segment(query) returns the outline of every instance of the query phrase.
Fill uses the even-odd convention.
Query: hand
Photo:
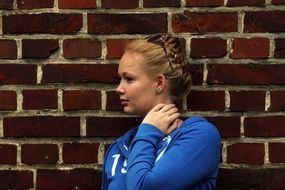
[[[181,120],[179,119],[180,115],[180,114],[174,104],[159,104],[157,105],[151,109],[145,117],[143,121],[143,123],[147,123],[152,125],[158,128],[159,129],[166,135],[170,134],[173,131],[179,126],[181,125]]]

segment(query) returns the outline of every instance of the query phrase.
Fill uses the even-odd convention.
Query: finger
[[[180,113],[178,112],[175,113],[169,116],[169,118],[168,118],[170,123],[174,122],[174,121],[180,117]]]
[[[165,104],[161,110],[162,112],[166,112],[173,108],[174,106],[175,108],[175,104],[166,104],[166,106]]]
[[[170,116],[176,113],[178,113],[178,108],[174,107],[172,108],[165,113],[169,116]]]
[[[176,119],[169,127],[166,132],[167,135],[174,131],[174,130],[178,128],[178,119]]]
[[[166,104],[158,104],[152,108],[152,111],[157,111],[161,110],[164,106]]]

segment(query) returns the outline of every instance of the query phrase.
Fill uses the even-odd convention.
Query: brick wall
[[[111,142],[127,130],[140,122],[139,118],[123,114],[114,91],[117,81],[117,64],[122,52],[124,44],[130,39],[144,37],[152,33],[169,32],[186,39],[185,45],[192,64],[189,69],[192,73],[193,83],[192,93],[184,101],[185,117],[194,114],[202,114],[216,124],[223,138],[220,171],[217,189],[285,189],[285,183],[285,34],[285,0],[279,0],[96,0],[0,0],[1,13],[0,20],[1,32],[0,47],[0,189],[36,189],[40,190],[69,189],[99,189],[104,152]]]

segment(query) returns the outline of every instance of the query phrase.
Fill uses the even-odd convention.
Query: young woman
[[[221,145],[219,133],[214,126],[205,119],[198,116],[192,116],[184,121],[180,120],[180,114],[177,103],[190,92],[191,80],[190,74],[186,69],[188,62],[186,61],[185,54],[179,39],[168,35],[163,35],[157,34],[141,40],[135,40],[129,43],[126,47],[125,52],[120,61],[118,71],[121,81],[116,90],[120,97],[121,103],[126,113],[139,115],[143,117],[142,123],[129,131],[110,146],[106,154],[103,170],[103,179],[102,190],[214,190],[218,172]]]

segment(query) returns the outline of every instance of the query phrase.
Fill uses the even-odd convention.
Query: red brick
[[[96,8],[96,0],[75,0],[69,1],[71,0],[58,0],[58,7],[61,9],[81,9]]]
[[[139,4],[139,1],[137,0],[126,0],[122,1],[112,0],[102,0],[101,3],[102,8],[112,8],[123,9],[127,9],[138,8]]]
[[[273,163],[285,163],[285,143],[269,143],[269,161]]]
[[[193,32],[197,33],[218,32],[235,32],[237,31],[238,19],[237,13],[233,12],[215,12],[211,13],[205,12],[194,12],[184,11],[184,13],[177,13],[173,14],[172,19],[172,28],[174,32]]]
[[[265,92],[263,91],[230,91],[230,110],[233,111],[264,111],[265,107]]]
[[[228,0],[227,5],[227,6],[231,7],[242,6],[265,6],[265,0]]]
[[[15,40],[0,40],[0,59],[17,59],[17,46]]]
[[[8,10],[12,10],[13,8],[13,1],[11,0],[1,0],[0,3],[0,9]]]
[[[114,91],[106,91],[107,98],[106,105],[106,110],[113,110],[117,111],[115,110],[123,111],[123,107],[120,102],[119,97],[119,95]]]
[[[110,137],[116,137],[120,136],[125,133],[128,129],[135,127],[136,127],[142,122],[137,118],[133,118],[135,117],[130,118],[110,117],[88,117],[87,120],[87,136],[91,136]]]
[[[285,84],[285,65],[274,65],[248,64],[250,65],[242,64],[208,64],[208,70],[207,83],[210,84],[255,84],[259,85],[264,84]]]
[[[274,57],[279,58],[285,58],[285,38],[276,38],[275,40],[275,44]]]
[[[283,0],[272,0],[271,3],[275,5],[285,5],[285,1]]]
[[[101,57],[101,53],[102,49],[101,46],[101,42],[95,39],[65,39],[63,42],[63,55],[66,59],[83,58],[97,58]]]
[[[37,170],[36,189],[40,190],[44,190],[67,189],[65,190],[71,189],[75,189],[92,190],[90,189],[98,190],[100,189],[102,177],[101,179],[101,172],[97,170],[85,168],[81,168],[79,169],[67,170],[43,169],[39,169]]]
[[[81,109],[85,110],[100,109],[101,107],[101,95],[100,91],[92,90],[73,90],[71,91],[64,91],[63,98],[63,106],[64,110],[76,110]]]
[[[124,52],[124,49],[126,45],[129,41],[130,40],[118,39],[108,39],[106,43],[107,45],[107,53],[106,58],[109,59],[117,59],[121,58]]]
[[[192,111],[199,111],[197,110],[204,111],[209,111],[213,110],[218,111],[224,111],[225,109],[225,95],[224,91],[202,91],[195,90],[191,91],[187,98],[187,107]]]
[[[12,91],[0,91],[0,110],[16,110],[17,108],[17,97],[16,92]]]
[[[1,154],[0,160],[0,164],[3,164],[16,165],[17,161],[17,149],[16,145],[0,144],[0,156]],[[1,185],[1,181],[0,183]]]
[[[27,39],[23,39],[22,42],[22,57],[25,58],[47,58],[53,53],[57,50],[59,49],[59,47],[58,40],[54,39],[39,39],[33,40]]]
[[[167,31],[167,15],[163,13],[159,14],[93,14],[89,13],[88,16],[88,33],[95,34],[137,34],[162,33]]]
[[[57,109],[57,89],[42,89],[38,90],[23,90],[23,109],[26,110],[31,110],[50,109]]]
[[[4,137],[65,137],[76,136],[76,137],[80,136],[80,117],[74,117],[52,116],[36,116],[34,117],[8,117],[3,119],[3,123]]]
[[[285,122],[285,117],[281,116],[269,116],[265,117],[255,117],[245,118],[244,125],[244,130],[245,136],[252,137],[284,137],[285,135],[285,126],[284,128]]]
[[[35,65],[11,64],[0,64],[0,84],[14,85],[19,84],[36,84],[37,80],[37,66]]]
[[[233,41],[233,46],[232,48],[233,50],[231,54],[231,58],[268,58],[270,49],[270,42],[268,38],[252,38],[248,39],[242,38],[235,38]]]
[[[148,8],[151,7],[159,8],[162,7],[180,7],[181,5],[181,4],[180,0],[144,0],[143,2],[143,6]]]
[[[202,85],[203,83],[203,72],[204,68],[202,64],[191,64],[189,68],[188,69],[189,72],[191,73],[192,85]]]
[[[220,6],[224,5],[224,1],[222,0],[186,0],[186,6],[195,7],[203,7],[216,6]]]
[[[96,163],[98,162],[97,155],[98,157],[98,152],[99,144],[97,143],[64,143],[63,146],[63,161],[64,163],[75,164],[92,163]]]
[[[54,0],[45,0],[41,1],[35,0],[17,0],[17,5],[18,9],[30,9],[47,8],[53,8],[54,6]]]
[[[53,144],[23,144],[21,147],[21,151],[22,163],[25,164],[56,164],[59,158],[59,150],[57,145]]]
[[[6,170],[2,169],[1,171],[0,169],[0,185],[1,189],[6,190],[10,189],[25,190],[33,189],[34,188],[33,181],[33,173],[32,171],[24,170],[10,170],[12,169]]]
[[[107,83],[119,83],[117,75],[118,76],[117,72],[118,66],[117,64],[47,64],[42,67],[43,71],[43,74],[42,83],[84,83],[88,82]],[[108,73],[108,75],[105,74]]]
[[[245,13],[244,24],[244,32],[284,32],[285,30],[285,11],[257,11],[253,12],[247,12]]]
[[[197,39],[197,38],[191,40],[191,48],[190,57],[195,58],[217,58],[225,56],[227,52],[227,41],[220,38],[203,38]]]
[[[227,162],[229,163],[248,164],[259,164],[259,165],[264,163],[265,150],[264,149],[264,144],[258,143],[237,143],[227,147]]]
[[[207,120],[212,123],[216,126],[220,133],[223,138],[236,137],[240,137],[240,118],[238,117],[226,117],[221,116],[217,117],[207,117]]]
[[[217,189],[253,189],[258,189],[262,190],[269,189],[283,189],[285,186],[285,169],[283,168],[271,169],[266,168],[252,169],[247,168],[243,169],[224,169],[220,168],[217,183]]]
[[[269,110],[272,111],[285,111],[285,98],[284,100],[285,95],[285,91],[272,91],[271,94],[271,104]]]
[[[80,31],[83,23],[82,14],[67,14],[47,13],[43,13],[41,14],[19,14],[15,15],[3,16],[3,26],[2,24],[4,34],[24,34],[39,33],[62,34],[71,34]]]

